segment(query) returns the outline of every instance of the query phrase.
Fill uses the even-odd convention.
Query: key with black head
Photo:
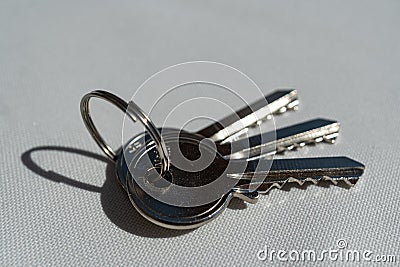
[[[265,160],[228,160],[218,153],[215,148],[206,144],[199,145],[202,139],[194,139],[192,135],[186,137],[182,134],[179,139],[165,139],[166,144],[170,149],[171,164],[168,174],[161,177],[157,171],[157,152],[154,145],[146,145],[132,153],[120,153],[118,159],[118,176],[121,181],[126,181],[125,188],[133,205],[147,219],[161,226],[174,229],[188,229],[198,227],[210,221],[222,213],[232,198],[236,197],[253,204],[257,201],[259,193],[264,193],[273,187],[281,187],[285,184],[293,182],[301,184],[308,181],[315,183],[322,180],[328,180],[336,184],[343,181],[346,185],[354,185],[363,173],[364,165],[347,157],[335,157]],[[189,171],[176,166],[181,154],[193,161],[200,157],[209,152],[214,159],[206,168],[196,171]],[[210,200],[206,203],[197,202],[197,198]]]

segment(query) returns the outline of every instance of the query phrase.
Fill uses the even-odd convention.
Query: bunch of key
[[[89,130],[99,145],[116,163],[118,180],[128,195],[134,207],[148,220],[163,227],[174,229],[187,229],[196,228],[212,220],[222,213],[234,197],[239,198],[249,203],[256,203],[260,194],[264,194],[273,188],[281,188],[287,184],[294,183],[300,185],[309,182],[316,184],[321,181],[329,181],[335,185],[340,184],[350,187],[356,183],[364,170],[364,165],[347,157],[329,157],[273,159],[273,155],[289,150],[297,149],[309,144],[329,143],[333,144],[338,136],[340,125],[337,121],[318,118],[268,132],[258,134],[248,137],[244,135],[247,129],[278,114],[297,109],[299,103],[296,90],[279,90],[243,108],[215,123],[195,132],[171,128],[156,128],[152,126],[151,121],[133,102],[127,103],[110,93],[103,91],[94,91],[83,98],[81,104],[82,115]],[[146,125],[147,131],[136,136],[120,149],[118,153],[113,154],[110,147],[106,145],[95,128],[88,112],[88,101],[91,97],[101,97],[117,105],[135,120],[139,119]],[[208,156],[207,166],[200,168],[201,162],[197,159]],[[187,165],[193,169],[182,167],[182,161],[187,161]],[[165,151],[168,162],[163,158]],[[209,145],[204,140],[213,141]]]

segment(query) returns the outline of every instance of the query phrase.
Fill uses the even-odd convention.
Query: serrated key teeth
[[[332,144],[335,143],[337,138],[339,134],[339,132],[337,132],[327,135],[323,136],[323,140],[324,142]]]
[[[358,179],[347,179],[343,180],[348,186],[352,187],[357,183]]]
[[[338,183],[338,181],[334,179],[330,178],[332,177],[327,176],[323,176],[323,179],[321,180],[328,181],[329,181],[335,185],[339,184]]]
[[[274,183],[272,184],[271,184],[267,186],[263,186],[262,190],[259,191],[260,194],[265,194],[270,193],[268,192],[275,188],[279,190],[281,190],[286,183],[281,184],[279,183]]]
[[[281,107],[276,113],[278,114],[282,114],[287,112],[288,111],[296,111],[298,110],[299,102],[300,101],[296,100],[291,102],[285,106]]]
[[[299,104],[299,100],[297,99],[289,103],[286,107],[288,110],[294,110],[294,111],[298,110]]]
[[[336,186],[341,184],[341,182],[345,183],[348,187],[349,188],[354,186],[357,182],[359,177],[353,177],[346,179],[341,178],[339,179],[335,179],[328,176],[324,176],[319,179],[308,178],[302,179],[298,179],[291,177],[286,180],[283,182],[276,182],[268,184],[260,184],[258,190],[259,194],[266,194],[270,191],[275,188],[279,190],[284,189],[285,185],[294,184],[298,184],[299,186],[303,186],[308,182],[309,182],[315,185],[320,184],[318,183],[326,181]]]
[[[300,180],[292,177],[288,179],[283,183],[281,185],[282,188],[285,184],[290,183],[296,183],[301,186],[303,186],[306,182],[310,182],[314,184],[318,184],[318,181],[316,180],[317,179],[307,178],[303,180]]]
[[[259,198],[259,192],[257,191],[251,191],[248,189],[244,189],[242,190],[234,191],[233,196],[242,200],[248,203],[253,204],[257,203]]]
[[[325,139],[324,137],[324,142],[330,144],[334,144],[336,142],[336,138],[329,139]]]
[[[290,151],[290,150],[294,150],[295,149],[297,144],[293,144],[291,145],[286,147],[286,149]]]
[[[352,179],[344,180],[346,183],[347,184],[350,186],[354,186],[358,181],[359,176],[358,178],[357,176],[357,179]]]
[[[287,107],[283,107],[279,109],[278,112],[278,113],[282,113],[281,114],[286,112],[287,111]]]
[[[306,178],[304,182],[303,181],[303,185],[305,182],[310,182],[314,184],[314,185],[318,184],[318,180],[310,178]]]

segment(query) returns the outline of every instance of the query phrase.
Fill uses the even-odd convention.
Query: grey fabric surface
[[[350,248],[400,256],[399,246],[400,190],[399,118],[400,76],[399,1],[259,1],[250,3],[241,1],[198,2],[172,1],[159,2],[145,1],[0,1],[0,75],[1,175],[0,198],[0,265],[181,265],[262,265],[271,263],[257,260],[257,252],[266,245],[273,250],[335,249],[337,240],[345,238]],[[300,111],[276,118],[276,124],[282,126],[319,116],[334,118],[341,122],[342,130],[336,146],[322,145],[287,154],[288,157],[309,156],[347,155],[366,164],[366,172],[358,184],[350,190],[337,187],[309,186],[305,189],[274,190],[255,205],[232,204],[223,215],[208,225],[192,231],[170,231],[150,224],[135,211],[115,180],[113,165],[107,161],[84,127],[79,112],[79,99],[93,88],[105,88],[127,99],[142,82],[154,73],[168,66],[191,60],[208,60],[222,62],[240,69],[253,78],[265,93],[280,86],[298,88],[301,101]],[[101,102],[95,117],[102,132],[114,144],[118,144],[122,114]],[[145,110],[153,103],[141,102]]]

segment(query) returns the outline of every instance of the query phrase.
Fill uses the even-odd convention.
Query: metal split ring
[[[95,90],[83,96],[80,105],[81,114],[87,129],[95,141],[107,156],[115,162],[117,158],[117,154],[114,151],[104,140],[95,126],[91,117],[89,109],[89,100],[93,97],[105,100],[113,104],[125,113],[135,122],[139,119],[145,127],[146,130],[156,145],[161,163],[161,174],[168,170],[170,162],[165,143],[161,135],[149,117],[131,100],[129,104],[114,94],[101,90]]]

